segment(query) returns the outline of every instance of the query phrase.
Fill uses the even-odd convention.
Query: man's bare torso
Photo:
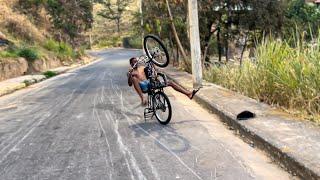
[[[142,66],[141,66],[137,67],[137,68],[133,70],[132,75],[141,81],[143,81],[147,79],[145,74],[144,69],[146,67]]]

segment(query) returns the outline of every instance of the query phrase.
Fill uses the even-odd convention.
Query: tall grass
[[[221,67],[213,67],[205,73],[205,79],[221,85],[232,90],[240,92],[243,94],[267,103],[281,106],[292,111],[296,112],[300,115],[308,115],[304,117],[310,118],[315,121],[320,122],[319,118],[320,112],[320,37],[313,39],[313,43],[306,43],[298,38],[293,37],[294,44],[281,40],[277,40],[270,38],[266,39],[257,47],[256,54],[256,60],[252,61],[248,60],[240,67],[228,65]]]

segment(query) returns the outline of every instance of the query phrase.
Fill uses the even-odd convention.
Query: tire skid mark
[[[168,147],[155,137],[147,131],[145,130],[133,120],[124,113],[122,113],[126,118],[129,121],[135,126],[141,130],[151,138],[157,142],[164,148],[173,156],[190,172],[198,179],[202,180],[202,178],[191,168],[180,158],[177,154],[170,150],[170,148]]]
[[[86,173],[85,178],[86,180],[90,180],[91,179],[90,176],[90,171],[89,167],[90,169],[90,163],[91,165],[90,160],[90,155],[87,151],[86,156]],[[88,145],[90,152],[92,148],[92,143],[93,131],[95,130],[91,130],[88,140]]]
[[[25,130],[29,128],[41,117],[43,117],[43,115],[38,113],[38,114],[36,113],[36,117],[33,117],[34,121],[32,121],[26,125],[21,127],[13,134],[0,144],[5,144],[11,141],[11,142],[14,141],[20,137],[16,136],[21,133]],[[36,112],[46,111],[52,111],[52,109],[53,109],[60,106],[62,103],[62,102],[61,103],[59,98],[58,102],[54,106],[46,108],[38,108],[43,106],[40,105],[30,109],[27,113],[23,113],[27,115],[31,114],[35,114],[30,112],[34,112],[32,111],[36,110]],[[72,92],[72,94],[68,95],[67,98],[70,96],[72,96],[75,90],[75,88]],[[66,97],[61,97],[61,100],[64,102]],[[4,148],[11,144],[8,144],[8,145],[0,150],[0,153],[2,153]],[[89,79],[91,76],[88,78]]]
[[[20,138],[21,137],[16,136],[14,140],[9,144],[3,148],[0,152],[0,154],[2,153],[11,146],[13,146],[14,147],[10,148],[8,152],[4,155],[2,157],[0,160],[0,164],[13,152],[19,149],[17,148],[32,132],[44,122],[44,121],[50,118],[51,119],[49,120],[54,119],[49,117],[55,117],[58,113],[56,110],[54,114],[50,114],[48,111],[44,116],[44,118],[40,119],[37,124],[34,120],[33,122],[35,123],[31,123],[31,126],[27,131],[21,138],[21,139],[16,142],[14,141],[16,140]],[[65,102],[61,101],[63,102],[58,103],[53,107],[57,107],[61,109],[64,109],[65,106],[72,101],[74,93],[75,93],[76,89],[82,86],[91,76],[89,76],[86,80],[81,83],[80,83],[79,87],[73,89],[71,94],[67,96],[68,98]],[[49,109],[51,110],[54,108],[51,108]],[[65,99],[64,97],[63,100]]]
[[[71,93],[70,101],[66,103],[61,107],[59,108],[64,110],[67,104],[70,104],[72,102],[74,104],[76,104],[76,102],[82,100],[82,99],[90,87],[89,83],[88,83],[94,74],[95,73],[91,73],[82,83],[80,83],[78,87],[73,89],[74,90],[73,93]],[[90,179],[90,170],[89,167],[90,161],[86,161],[88,162],[85,162],[85,166],[86,170],[84,178]],[[75,97],[73,97],[73,95],[79,88],[82,89],[82,84],[83,86],[86,82],[87,84],[84,91],[79,95]],[[68,168],[72,168],[72,163],[70,166],[70,163],[67,167],[67,168],[64,169],[62,174],[65,173]],[[48,122],[49,123],[58,113],[56,113],[56,115],[51,118]],[[69,136],[65,139],[70,139],[70,134],[68,134]],[[60,177],[59,179],[65,179],[61,177]],[[68,97],[70,96],[69,94]],[[71,101],[74,100],[73,102]],[[89,156],[90,158],[90,153]],[[89,171],[87,171],[88,169]]]
[[[224,149],[234,160],[236,162],[250,175],[248,176],[255,177],[253,174],[252,169],[243,163],[244,162],[240,160],[242,159],[236,157],[237,155],[228,149],[222,142],[217,140],[216,143],[222,147],[222,149]],[[191,113],[190,115],[196,119],[198,118],[196,117]],[[187,107],[183,107],[183,109],[187,112],[189,111],[185,108]],[[166,129],[168,128],[164,127],[165,130],[167,131]],[[202,153],[200,149],[198,150]],[[210,136],[212,136],[211,134]],[[215,170],[216,172],[216,169]]]
[[[121,151],[124,156],[129,173],[130,173],[131,179],[135,179],[130,165],[128,160],[127,156],[129,156],[130,161],[139,179],[146,179],[146,177],[145,177],[137,164],[136,160],[133,155],[124,144],[122,140],[122,138],[119,132],[118,120],[116,118],[115,123],[114,123],[113,119],[111,115],[111,114],[106,111],[104,111],[106,119],[114,126],[115,133],[117,137],[117,142],[119,147]],[[105,100],[105,95],[104,85],[101,90],[101,100]],[[114,88],[112,79],[110,78],[111,85],[112,89]],[[112,103],[113,105],[113,102],[110,97],[111,96],[107,96],[111,104]],[[117,91],[116,90],[116,94],[119,98],[119,95]],[[122,97],[122,93],[121,91],[121,95]],[[110,74],[112,74],[111,72]],[[104,101],[103,102],[104,104]]]
[[[124,143],[120,134],[119,129],[119,122],[116,118],[115,123],[112,123],[114,127],[115,132],[117,137],[117,142],[119,147],[121,151],[124,155],[124,156],[128,156],[130,161],[131,166],[135,171],[137,175],[139,180],[146,180],[146,178],[139,167],[135,158],[132,153]],[[112,117],[111,114],[106,111],[105,112],[105,117],[110,121],[112,121]],[[134,179],[134,177],[132,171],[132,169],[131,171],[131,178]],[[126,160],[127,162],[127,157]],[[129,167],[130,170],[131,168]],[[129,165],[129,163],[127,164]]]
[[[156,180],[160,180],[161,179],[159,174],[157,170],[153,164],[152,163],[149,157],[145,152],[144,147],[146,146],[142,145],[143,149],[143,151],[142,151],[147,161],[147,163],[151,169],[152,173],[154,176]]]
[[[46,118],[50,116],[50,113],[45,113],[48,115],[37,114],[37,115],[34,119],[36,120],[32,121],[25,126],[24,126],[20,128],[13,134],[0,144],[8,144],[0,150],[0,154],[10,146],[16,141],[21,138],[18,135],[23,133],[24,131],[28,131],[28,129],[33,128],[35,123],[40,119],[41,122],[41,119]],[[62,100],[61,102],[56,103],[56,105],[46,110],[44,107],[44,111],[50,111],[48,110],[53,109],[60,106],[62,104]],[[9,143],[10,142],[12,143]]]
[[[254,177],[253,173],[251,169],[252,168],[247,167],[241,160],[237,159],[235,154],[233,153],[220,142],[218,142],[221,147],[226,150],[231,157],[246,171],[249,175],[249,176]],[[195,146],[190,144],[190,147],[200,152],[201,153],[203,153],[199,148]],[[173,133],[169,131],[167,127],[163,127],[163,128],[168,134],[172,134]],[[121,89],[117,87],[116,89],[118,89],[121,93],[122,91]],[[127,112],[129,112],[128,108],[126,108],[127,110]],[[122,107],[124,107],[123,104]],[[191,115],[193,116],[192,113]],[[127,105],[129,105],[128,103]]]
[[[87,160],[85,164],[86,168],[86,172],[85,176],[86,180],[92,179],[90,177],[90,171],[89,167],[90,169],[89,163],[90,165],[90,153],[86,153],[86,158]],[[77,97],[77,99],[79,102],[82,98],[83,100],[84,94],[85,96],[87,92],[90,87],[89,83],[81,95]],[[90,133],[88,140],[88,146],[91,151],[92,145],[92,140],[91,142],[93,133],[94,130],[92,128],[92,133]],[[88,82],[94,75],[95,74],[91,74],[87,79],[85,82]]]
[[[144,156],[146,159],[148,164],[151,169],[152,174],[154,175],[155,179],[160,179],[160,177],[156,169],[153,165],[149,157],[143,151]],[[119,99],[120,99],[121,103],[121,109],[123,110],[125,109],[124,105],[123,94],[121,89],[116,85],[114,87],[112,84],[111,88],[112,86],[113,91],[118,92],[119,90],[120,94],[121,95],[117,94]],[[114,103],[109,95],[107,95],[108,98],[111,103],[114,104]],[[136,169],[136,171],[141,172],[142,176],[143,175],[139,167],[136,165],[139,169]],[[134,158],[134,157],[131,152],[127,149],[127,152],[128,150],[133,158]],[[111,120],[113,120],[109,112],[109,114]],[[118,126],[118,121],[116,118],[116,123]],[[135,158],[133,164],[134,163],[137,164]],[[131,124],[128,120],[129,125],[131,125]],[[119,131],[118,133],[121,138]],[[112,79],[109,80],[112,82]],[[118,129],[118,128],[119,127],[115,128]],[[107,116],[106,118],[108,118]]]
[[[60,104],[61,101],[64,101],[65,97],[59,97],[54,100],[59,103],[54,103],[55,104],[51,107],[45,107],[46,104],[35,104],[30,107],[32,108],[27,108],[31,106],[24,106],[23,108],[19,108],[16,112],[11,113],[13,114],[19,114],[19,116],[24,117],[28,116],[31,114],[33,119],[35,119],[35,121],[43,115],[40,114],[36,112],[40,112],[45,111],[51,110],[51,109],[56,107],[58,105],[56,104]],[[15,133],[8,138],[7,139],[7,140],[11,140],[12,137],[21,132],[21,128],[22,129],[26,126],[22,126]],[[30,124],[34,123],[34,121],[33,121],[26,125],[27,128]],[[6,116],[9,116],[7,113]],[[5,141],[2,142],[2,143],[3,144]],[[21,112],[23,113],[20,113]]]
[[[3,152],[4,148],[6,148],[9,144],[10,146],[10,142],[14,141],[19,138],[17,135],[22,133],[24,131],[32,126],[35,122],[39,120],[39,118],[43,117],[44,116],[40,114],[36,114],[35,117],[33,117],[34,120],[33,121],[31,120],[30,122],[23,126],[18,129],[3,141],[1,143],[2,149],[1,147],[0,154]],[[40,108],[39,107],[39,111],[46,111],[44,107],[43,109]],[[5,145],[6,144],[8,145]]]
[[[151,169],[152,174],[154,175],[155,179],[159,180],[160,178],[159,174],[158,174],[157,170],[153,165],[150,159],[145,153],[143,150],[143,154],[146,159],[148,164]],[[127,147],[126,149],[130,154],[131,158],[130,159],[134,158],[132,163],[136,164],[136,168],[137,167],[139,168],[135,170],[141,173],[143,175],[139,167],[138,167],[135,159],[131,152],[130,152]],[[122,97],[122,93],[121,89],[117,89],[120,91],[120,98],[122,102],[121,104],[122,108],[120,109],[124,109],[123,101]],[[111,114],[106,111],[105,110],[106,116],[106,118],[111,120],[113,119],[111,115]],[[114,103],[111,98],[111,97],[107,95],[108,98],[112,105],[113,103],[114,105]],[[116,120],[117,127],[118,125],[118,121],[116,118],[115,122]],[[145,177],[140,175],[140,179],[144,177],[145,179]],[[120,137],[121,137],[120,133],[118,133]],[[130,125],[131,123],[127,121],[129,124]],[[105,95],[103,92],[103,96]],[[119,129],[117,128],[119,127],[115,128],[115,129]]]
[[[46,113],[44,117],[45,117],[38,121],[38,123],[32,125],[31,127],[27,132],[19,141],[14,144],[15,145],[11,144],[10,144],[6,147],[9,147],[9,145],[13,145],[13,146],[0,160],[0,163],[2,163],[8,156],[9,155],[13,152],[19,149],[17,148],[31,133],[46,120],[49,119],[50,115],[51,116],[53,115],[49,113]],[[62,103],[62,107],[63,107],[67,104],[72,100],[72,96],[65,102],[66,103]],[[70,94],[72,95],[73,95],[73,94],[75,90]],[[3,148],[2,152],[4,150]]]
[[[175,157],[180,163],[196,177],[199,179],[202,179],[198,174],[183,161],[177,154],[170,150],[170,148],[168,147],[155,137],[151,134],[145,130],[133,120],[129,117],[122,111],[122,113],[126,118],[128,120],[129,124],[131,124],[137,127],[143,131],[145,133],[151,138],[153,139],[166,149],[167,149],[169,153]],[[112,87],[114,91],[117,91],[113,85]],[[127,112],[129,112],[128,108],[124,107],[125,108]],[[122,92],[122,91],[119,87],[118,90]]]
[[[122,150],[121,152],[124,156],[123,156],[125,160],[126,164],[127,167],[130,174],[131,179],[134,180],[135,179],[130,165],[128,160],[126,156],[125,156],[125,152],[124,154]],[[108,120],[110,119],[108,118],[107,118]],[[120,150],[121,150],[121,149],[119,146]],[[106,117],[106,114],[105,115]]]
[[[96,104],[97,96],[99,95],[95,95],[93,102],[93,109],[92,116],[93,120],[94,120],[98,121],[100,134],[100,137],[104,137],[104,140],[107,146],[108,150],[109,157],[109,161],[108,163],[108,158],[106,157],[107,155],[105,157],[106,167],[107,169],[109,162],[113,170],[112,152],[111,154],[111,151],[109,141],[107,137],[107,135],[105,129],[104,129],[100,118],[99,115],[98,111],[96,109]],[[111,177],[112,180],[112,173],[111,169],[109,173]]]
[[[107,141],[108,151],[110,163],[112,168],[112,172],[114,173],[114,163],[112,159],[113,159],[113,156],[111,151],[111,147],[109,141],[107,137],[106,131],[104,131],[104,135]],[[104,104],[105,100],[103,95],[105,87],[106,86],[102,86],[101,91],[101,93],[99,97],[100,97],[100,103]],[[101,119],[100,118],[99,114],[96,108],[95,109],[96,113],[98,118],[99,118],[100,127],[103,128]],[[101,77],[100,81],[104,81],[106,76],[107,71],[104,71],[103,75]],[[110,179],[112,177],[111,175]]]

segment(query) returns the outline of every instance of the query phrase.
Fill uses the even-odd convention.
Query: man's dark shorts
[[[143,93],[147,93],[149,91],[150,85],[150,81],[149,80],[145,80],[140,82],[139,81],[139,85]]]

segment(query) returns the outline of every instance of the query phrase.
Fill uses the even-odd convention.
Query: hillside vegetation
[[[47,10],[46,6],[38,4],[33,4],[33,0],[28,0],[24,1],[20,0],[0,0],[0,32],[5,39],[9,41],[8,45],[0,46],[0,80],[10,78],[24,74],[44,71],[50,68],[54,68],[66,64],[70,64],[79,60],[80,57],[84,55],[84,47],[81,47],[74,44],[73,46],[68,42],[72,42],[57,36],[61,31],[55,27],[52,21],[51,15]],[[25,64],[22,60],[28,61]],[[25,66],[27,63],[27,69]]]
[[[119,47],[126,46],[124,47],[140,48],[142,47],[141,40],[141,34],[136,33],[139,32],[141,27],[134,26],[136,16],[139,16],[138,12],[140,4],[139,5],[139,0],[128,1],[128,6],[126,6],[124,11],[121,17],[122,17],[120,24],[120,32],[117,31],[117,25],[115,21],[105,18],[99,15],[99,11],[100,12],[107,8],[100,3],[95,3],[93,11],[94,16],[94,20],[95,20],[93,25],[92,34],[93,48],[98,48]],[[114,4],[117,1],[110,1]]]

